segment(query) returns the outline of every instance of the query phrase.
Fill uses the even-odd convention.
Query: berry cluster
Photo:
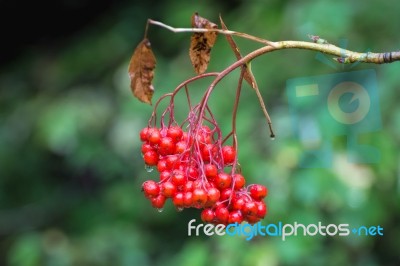
[[[143,183],[142,187],[145,197],[151,201],[152,206],[160,210],[162,209],[167,199],[170,198],[178,211],[191,207],[202,209],[201,218],[204,222],[217,224],[240,223],[244,221],[251,223],[256,223],[266,215],[267,209],[263,200],[267,194],[267,187],[257,184],[245,186],[246,180],[240,172],[236,171],[237,159],[236,149],[228,145],[223,145],[219,128],[214,125],[213,129],[205,125],[190,126],[187,132],[178,126],[147,127],[142,129],[140,133],[140,138],[142,142],[142,154],[147,169],[156,168],[159,173],[159,181],[148,180]]]

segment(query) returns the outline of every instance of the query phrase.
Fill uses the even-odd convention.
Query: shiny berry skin
[[[191,207],[193,204],[193,193],[191,192],[185,192],[183,196],[184,196],[183,198],[184,206],[187,207]]]
[[[253,184],[255,185],[251,185],[249,192],[250,192],[250,195],[254,200],[259,201],[266,197],[267,193],[267,188],[265,186],[258,184]]]
[[[141,151],[143,155],[144,154],[148,151],[155,151],[152,145],[148,143],[143,143],[141,147]]]
[[[204,209],[201,213],[201,218],[203,222],[209,223],[213,222],[213,221],[215,218],[215,214],[213,210],[209,208]]]
[[[158,208],[159,209],[163,208],[164,205],[166,200],[165,196],[161,194],[157,195],[159,196],[150,199],[151,201],[151,203],[154,208]]]
[[[142,185],[142,191],[144,191],[145,197],[148,198],[152,198],[158,196],[160,191],[160,187],[159,186],[155,181],[151,180],[146,180]]]
[[[244,219],[242,214],[241,211],[237,210],[233,211],[229,213],[228,223],[236,223],[240,224],[242,223]]]
[[[171,179],[172,183],[177,187],[179,187],[185,185],[186,181],[187,181],[185,176],[183,172],[179,170],[175,170],[172,174]]]
[[[197,188],[193,190],[193,204],[194,206],[199,208],[204,206],[207,201],[207,194],[205,190],[200,188]]]
[[[242,213],[247,216],[256,216],[258,211],[256,203],[253,201],[248,201],[250,202],[246,202],[242,208]]]
[[[207,179],[212,180],[217,176],[218,172],[217,166],[213,164],[205,164],[204,167],[204,173]]]
[[[212,144],[208,143],[209,144],[206,144],[202,147],[201,152],[202,159],[206,162],[208,162],[213,158],[215,157],[217,151],[217,147]]]
[[[175,207],[180,208],[184,207],[184,194],[182,192],[178,192],[173,196],[172,201]]]
[[[239,174],[234,174],[232,180],[233,178],[234,185],[234,189],[237,190],[238,190],[244,187],[245,183],[245,177],[244,179],[243,175]]]
[[[216,188],[209,188],[207,191],[207,202],[210,203],[214,204],[219,200],[220,196],[220,191]]]
[[[160,139],[158,150],[160,155],[164,156],[167,155],[173,154],[175,151],[175,144],[172,138],[168,137],[164,137]]]
[[[194,189],[194,182],[189,180],[189,181],[186,182],[183,186],[183,191],[188,192],[192,192]]]
[[[236,157],[236,153],[235,149],[231,146],[223,146],[222,149],[222,153],[224,164],[228,165],[233,163]]]
[[[218,221],[219,223],[223,224],[227,224],[229,217],[229,210],[225,207],[220,206],[215,209],[215,217]]]
[[[163,194],[166,198],[170,198],[173,197],[176,192],[176,188],[174,184],[168,180],[160,185],[160,189],[162,196]]]
[[[192,166],[191,166],[187,168],[187,173],[188,179],[193,181],[197,179],[199,174],[197,169],[196,169]]]
[[[227,188],[223,190],[222,189],[220,196],[220,201],[229,200],[233,197],[233,193],[232,189],[228,188]]]
[[[232,179],[230,175],[226,173],[222,172],[220,172],[217,176],[214,181],[214,183],[218,189],[222,190],[230,187],[231,185]]]
[[[148,135],[147,133],[149,143],[153,145],[158,145],[161,139],[161,135],[159,130],[156,128],[152,128],[148,130]]]
[[[167,131],[167,136],[171,138],[174,142],[178,142],[182,138],[183,132],[181,128],[177,126],[171,126]]]
[[[196,138],[197,138],[197,141],[201,144],[207,144],[212,142],[211,129],[207,126],[202,126],[199,131],[199,133]]]
[[[203,186],[203,184],[202,180],[198,180],[200,179],[193,181],[193,189],[200,188],[204,187]]]
[[[167,170],[166,171],[162,171],[160,174],[160,179],[159,177],[160,182],[164,182],[170,179],[171,175],[171,172]]]
[[[158,156],[157,152],[150,150],[145,153],[143,158],[146,165],[150,166],[154,166],[157,165],[158,161]]]
[[[246,202],[244,198],[245,197],[234,197],[232,201],[232,208],[236,210],[241,210],[245,204]]]
[[[246,219],[249,224],[254,224],[260,221],[261,219],[257,216],[250,215],[246,216]]]
[[[170,155],[166,157],[167,167],[170,169],[178,169],[179,167],[179,156],[175,155]]]
[[[261,201],[257,202],[256,201],[257,208],[257,212],[256,216],[260,218],[264,218],[267,212],[267,208],[265,203]]]
[[[160,159],[157,164],[157,168],[158,172],[162,173],[161,172],[169,170],[167,166],[167,163],[165,159]]]
[[[149,128],[145,127],[147,128],[143,128],[140,132],[140,140],[143,141],[147,141],[147,137],[148,131]]]
[[[187,145],[185,141],[180,141],[176,143],[175,148],[175,154],[180,154],[184,153],[187,149]]]

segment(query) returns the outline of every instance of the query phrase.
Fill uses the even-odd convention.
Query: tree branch
[[[286,49],[301,49],[317,51],[327,54],[337,56],[333,58],[336,62],[345,64],[350,63],[358,62],[379,64],[395,62],[396,61],[400,61],[400,51],[396,51],[380,53],[371,53],[373,52],[361,53],[352,51],[341,48],[331,44],[323,44],[311,42],[299,41],[290,41],[292,40],[284,41],[274,42],[257,37],[244,33],[228,30],[197,28],[175,28],[158,21],[148,19],[147,23],[162,27],[175,33],[190,32],[216,32],[227,35],[233,35],[254,41],[267,45],[267,46],[255,51],[248,55],[252,54],[245,63],[254,58],[262,54],[272,51]],[[253,56],[256,51],[260,51]],[[146,36],[147,34],[147,26],[146,28]]]
[[[162,27],[175,33],[192,32],[192,33],[197,32],[197,33],[212,32],[216,32],[227,35],[233,35],[237,36],[251,40],[268,45],[274,46],[274,43],[270,41],[244,33],[232,31],[230,30],[212,29],[198,28],[175,28],[158,21],[153,21],[155,20],[148,19],[146,27],[146,31],[145,36],[147,35],[147,25],[150,24],[156,25]]]
[[[266,45],[251,52],[242,58],[236,46],[231,44],[232,48],[237,50],[237,61],[227,67],[222,71],[209,74],[215,77],[209,86],[203,97],[199,106],[198,119],[197,124],[202,119],[205,110],[207,106],[207,102],[210,95],[217,84],[226,76],[238,67],[247,67],[251,61],[257,57],[270,52],[286,49],[302,49],[316,51],[335,56],[333,59],[338,63],[347,64],[357,62],[380,64],[400,61],[400,51],[387,52],[383,53],[371,53],[373,52],[361,53],[344,49],[328,43],[326,40],[321,39],[317,36],[309,35],[313,42],[299,41],[294,41],[290,40],[274,42],[257,37],[244,33],[237,32],[226,29],[226,25],[222,27],[225,29],[203,28],[175,28],[160,22],[148,19],[146,27],[145,36],[147,36],[148,27],[150,24],[159,26],[176,33],[189,32],[194,33],[217,32],[226,35],[233,35],[261,43]],[[272,127],[272,123],[270,118],[266,109],[257,85],[254,78],[250,85],[255,89],[263,111],[266,117],[269,127],[272,140],[275,136]],[[241,78],[239,82],[240,87],[242,79],[245,73],[242,70]],[[203,75],[197,75],[195,79],[203,77]],[[236,126],[233,123],[233,128]]]

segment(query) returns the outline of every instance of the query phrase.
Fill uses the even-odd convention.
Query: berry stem
[[[263,99],[261,94],[257,83],[255,79],[253,79],[253,88],[254,88],[258,99],[262,110],[267,121],[268,127],[269,125],[270,134],[270,138],[274,138],[275,136],[272,126],[272,122],[269,115],[264,103]]]
[[[237,145],[236,126],[236,117],[239,103],[242,85],[244,76],[245,70],[246,69],[242,68],[239,79],[236,94],[236,96],[233,108],[232,121],[232,126],[233,142],[233,146],[236,151],[237,151]]]

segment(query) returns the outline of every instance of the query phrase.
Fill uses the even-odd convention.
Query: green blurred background
[[[254,93],[248,86],[244,86],[238,116],[239,159],[248,183],[261,183],[269,188],[268,204],[269,212],[263,223],[345,223],[370,226],[379,225],[384,228],[384,236],[313,237],[296,236],[283,241],[278,237],[256,237],[251,242],[242,237],[187,237],[187,222],[194,218],[200,221],[198,210],[175,211],[169,200],[161,214],[152,208],[140,191],[142,182],[158,175],[145,171],[141,158],[139,132],[146,125],[152,109],[133,98],[130,91],[127,70],[130,57],[143,36],[146,19],[152,18],[177,27],[189,27],[191,14],[196,11],[216,23],[220,12],[229,28],[273,40],[307,40],[307,34],[321,35],[332,43],[346,38],[349,49],[360,51],[387,51],[399,49],[400,2],[396,1],[209,1],[119,1],[64,1],[58,2],[2,3],[2,50],[0,77],[0,265],[34,266],[39,265],[290,265],[400,265],[400,183],[399,164],[400,108],[397,102],[400,98],[400,63],[384,65],[358,65],[351,70],[376,69],[383,129],[362,136],[363,141],[371,143],[382,152],[379,164],[351,164],[346,161],[346,137],[335,139],[333,167],[328,169],[305,169],[299,167],[298,160],[303,146],[293,134],[285,87],[287,79],[343,72],[347,69],[340,66],[335,69],[315,59],[316,52],[296,50],[279,51],[259,58],[251,64],[274,123],[277,136],[275,142],[268,139],[268,129]],[[184,80],[194,75],[188,56],[189,34],[176,34],[152,25],[149,35],[157,61],[154,99],[171,90]],[[224,133],[228,133],[238,74],[236,70],[214,90],[210,104]],[[236,59],[221,35],[213,50],[209,71],[220,71]],[[257,48],[258,44],[235,38],[244,55]],[[191,86],[194,99],[198,99],[208,84],[209,80]],[[182,119],[185,106],[177,106],[177,116]]]

